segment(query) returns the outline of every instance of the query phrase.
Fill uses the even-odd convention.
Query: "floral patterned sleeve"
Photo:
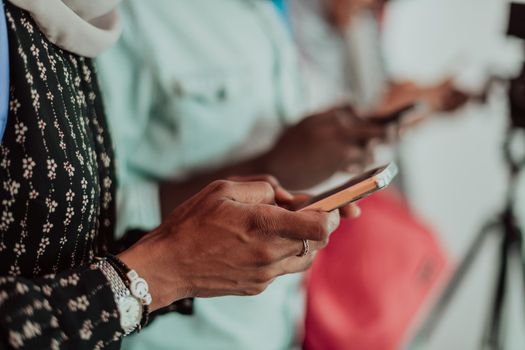
[[[105,277],[99,270],[83,269],[78,269],[55,275],[49,275],[33,280],[11,277],[0,277],[0,322],[1,342],[10,348],[19,349],[100,349],[119,346],[119,340],[122,335],[116,307],[111,289]]]

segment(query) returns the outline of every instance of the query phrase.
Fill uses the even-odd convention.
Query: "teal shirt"
[[[288,16],[289,14],[288,9],[288,5],[287,0],[272,0],[274,4],[285,19],[286,20],[288,20]]]
[[[114,136],[119,177],[118,208],[119,233],[131,228],[152,229],[160,223],[158,192],[158,181],[170,178],[184,179],[195,173],[252,157],[268,149],[285,125],[296,122],[303,114],[303,93],[295,47],[282,17],[270,1],[252,0],[128,0],[122,5],[123,36],[116,46],[98,59],[97,64],[111,130]],[[302,308],[302,298],[299,287],[300,275],[279,278],[262,295],[254,297],[231,297],[195,300],[195,316],[165,315],[137,336],[129,337],[124,343],[124,349],[188,349],[267,350],[288,348],[293,339]]]

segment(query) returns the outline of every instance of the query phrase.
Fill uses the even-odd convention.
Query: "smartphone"
[[[402,117],[409,113],[410,113],[416,110],[416,104],[411,104],[401,108],[395,112],[394,112],[389,115],[383,117],[379,117],[367,118],[367,120],[369,120],[376,124],[385,125],[398,122],[401,121]]]
[[[309,209],[329,212],[364,198],[388,186],[398,173],[398,167],[393,161],[387,165],[373,169],[352,178],[346,183],[336,188],[323,193],[312,198],[298,210],[305,210]]]

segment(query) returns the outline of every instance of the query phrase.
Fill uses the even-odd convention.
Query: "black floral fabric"
[[[113,154],[93,65],[90,60],[64,51],[50,43],[41,33],[28,13],[6,3],[6,14],[10,47],[11,79],[8,125],[0,148],[0,347],[38,349],[80,349],[119,348],[122,333],[113,296],[107,281],[102,273],[89,267],[94,257],[104,255],[113,237],[115,185],[113,166]]]

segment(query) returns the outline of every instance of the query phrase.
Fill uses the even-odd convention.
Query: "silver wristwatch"
[[[149,287],[147,282],[142,278],[138,274],[135,270],[130,270],[126,275],[129,281],[129,285],[130,291],[132,295],[139,299],[142,305],[147,305],[149,306],[152,302],[152,298],[149,292]]]
[[[143,308],[141,300],[132,294],[111,264],[105,258],[98,258],[98,261],[93,266],[101,271],[109,281],[111,289],[114,295],[116,304],[120,315],[120,323],[125,335],[128,335],[134,331],[140,324],[142,318]]]

